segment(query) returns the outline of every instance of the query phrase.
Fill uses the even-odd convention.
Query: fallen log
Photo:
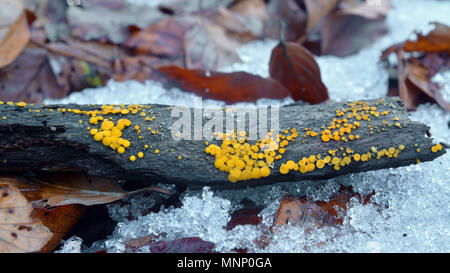
[[[156,183],[184,184],[191,188],[207,186],[214,188],[236,188],[282,182],[329,178],[350,173],[397,167],[433,160],[447,152],[439,145],[433,144],[428,125],[408,119],[406,111],[397,97],[364,102],[311,105],[293,104],[279,108],[280,134],[297,132],[298,136],[288,143],[282,156],[279,148],[276,152],[278,156],[270,165],[270,175],[256,179],[244,180],[232,184],[229,180],[229,173],[215,168],[215,157],[205,152],[205,140],[177,140],[172,137],[171,128],[177,118],[171,117],[172,107],[162,105],[122,106],[107,106],[102,109],[118,109],[116,114],[103,114],[105,120],[109,119],[118,124],[117,119],[128,119],[132,125],[122,130],[121,137],[130,141],[131,145],[122,154],[94,139],[93,129],[101,131],[102,121],[93,122],[92,116],[101,116],[102,105],[33,105],[0,103],[0,171],[83,171],[90,175],[129,181],[138,181],[151,184]],[[309,169],[303,173],[286,163],[291,160],[296,163],[304,157],[308,158],[305,166],[311,167],[309,159],[312,154],[316,158],[312,161],[314,169]],[[339,135],[339,142],[331,131],[338,131],[347,125],[349,131]],[[220,147],[223,141],[213,139],[208,145],[215,143]],[[204,117],[201,124],[206,125],[209,119]],[[286,175],[286,166],[292,167]],[[221,109],[225,114],[229,109]],[[355,111],[355,105],[361,109]]]

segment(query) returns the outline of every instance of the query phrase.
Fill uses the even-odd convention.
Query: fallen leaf
[[[244,208],[237,210],[232,213],[230,221],[227,224],[226,230],[228,231],[233,229],[234,228],[239,225],[258,225],[261,223],[262,219],[259,215],[259,214],[263,208],[261,207],[252,207],[248,208]]]
[[[67,90],[65,90],[58,85],[47,60],[47,51],[44,49],[35,47],[33,48],[26,48],[22,54],[12,63],[4,68],[0,69],[0,82],[3,82],[0,86],[0,99],[6,101],[42,102],[43,98],[59,98],[63,97],[67,94]]]
[[[388,32],[384,22],[387,13],[390,7],[390,0],[380,0],[379,3],[369,1],[365,2],[338,10],[330,14],[323,22],[320,30],[321,42],[321,51],[322,55],[326,55],[330,54],[341,57],[344,57],[355,53],[361,49],[370,45],[376,40]]]
[[[116,181],[97,177],[89,177],[81,173],[67,172],[69,173],[57,173],[45,178],[46,181],[36,179],[16,180],[14,182],[20,188],[26,189],[30,192],[26,194],[28,199],[39,204],[35,205],[43,208],[60,206],[72,204],[80,204],[88,206],[109,203],[124,198],[128,194],[120,188]]]
[[[328,201],[315,201],[302,197],[294,197],[286,195],[283,198],[278,209],[271,229],[276,232],[276,228],[288,224],[300,225],[311,224],[319,228],[325,226],[333,226],[344,223],[341,212],[346,212],[350,198],[357,197],[362,204],[366,204],[370,202],[370,199],[376,192],[363,196],[354,192],[351,186],[345,187],[341,185],[341,187],[338,193],[330,197]]]
[[[33,208],[28,202],[28,201],[15,186],[5,182],[0,182],[0,253],[15,252],[36,252],[45,246],[52,236],[52,233],[43,224],[40,220],[33,219],[31,215]]]
[[[283,99],[291,96],[289,91],[278,82],[272,79],[267,79],[244,72],[223,73],[217,72],[213,72],[202,70],[196,70],[184,69],[176,66],[158,67],[157,71],[161,72],[170,82],[178,86],[183,90],[194,93],[205,98],[209,98],[218,100],[222,100],[230,104],[238,102],[254,102],[261,98]]]
[[[61,241],[71,229],[78,221],[84,213],[86,209],[83,205],[72,204],[74,205],[66,205],[53,208],[43,208],[35,207],[31,215],[33,218],[41,220],[42,222],[53,234],[52,238],[40,249],[40,252],[51,252],[57,248],[60,245]]]
[[[302,100],[314,104],[322,102],[329,98],[326,86],[323,83],[321,79],[320,69],[313,56],[307,49],[297,43],[280,41],[280,43],[273,49],[269,65],[270,76],[274,79],[278,81],[289,90],[295,100]]]
[[[30,38],[30,33],[26,14],[23,6],[20,1],[6,0],[0,0],[0,4],[1,8],[0,13],[0,69],[12,63],[20,54],[24,49],[28,43]]]
[[[232,64],[241,61],[236,51],[240,44],[240,43],[229,38],[226,34],[223,28],[207,18],[202,17],[198,17],[195,26],[186,33],[184,41],[185,63],[185,67],[189,69],[200,69],[217,70],[218,68],[230,66]]]
[[[124,44],[124,46],[132,50],[133,54],[148,54],[167,57],[175,57],[183,55],[183,47],[184,37],[186,33],[193,25],[186,20],[173,18],[170,18],[163,20],[156,23],[143,30],[133,32],[130,37]]]
[[[429,52],[433,53],[442,52],[446,51],[450,55],[450,27],[446,25],[442,24],[438,22],[433,22],[435,27],[429,34],[425,35],[417,33],[417,40],[413,41],[409,40],[404,43],[403,49],[408,52]]]

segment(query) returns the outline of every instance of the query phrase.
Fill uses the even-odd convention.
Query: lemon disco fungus
[[[286,149],[290,142],[294,142],[298,135],[295,129],[286,130],[281,134],[274,135],[273,132],[269,132],[263,139],[258,140],[254,143],[250,143],[247,136],[247,132],[243,131],[232,131],[225,133],[216,134],[216,140],[222,140],[220,146],[216,144],[210,144],[205,148],[205,152],[215,157],[214,166],[221,171],[228,172],[228,179],[232,182],[236,182],[242,180],[257,179],[269,176],[272,168],[275,161],[281,159],[283,154],[288,150]],[[298,165],[293,161],[289,163],[290,168],[285,165],[287,172],[291,168],[298,170]]]

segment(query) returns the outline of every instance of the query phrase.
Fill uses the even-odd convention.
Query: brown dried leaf
[[[81,204],[85,206],[109,203],[124,198],[127,194],[118,185],[116,181],[97,177],[89,177],[80,173],[63,173],[59,174],[54,174],[48,177],[45,182],[40,180],[31,179],[19,179],[9,182],[22,189],[27,189],[28,191],[24,193],[28,200],[32,200],[36,206],[44,208],[49,207],[53,207],[74,204]]]
[[[438,22],[434,22],[435,29],[425,36],[417,32],[418,39],[414,41],[409,40],[404,43],[403,49],[408,52],[416,51],[417,52],[427,52],[436,53],[445,51],[450,55],[450,27],[446,25],[442,24]]]
[[[354,192],[351,186],[345,187],[341,185],[341,187],[338,193],[330,197],[328,201],[315,201],[301,197],[293,197],[285,195],[282,200],[278,209],[271,229],[276,232],[276,228],[288,224],[302,225],[311,224],[319,228],[326,226],[334,226],[340,224],[342,224],[343,220],[337,211],[346,211],[349,202],[352,197],[358,197],[360,202],[364,204],[370,203],[370,197],[376,193],[374,192],[366,196],[362,196],[358,193]]]
[[[204,97],[218,100],[222,100],[228,103],[245,102],[254,102],[261,98],[283,99],[291,96],[290,92],[277,81],[270,79],[265,79],[261,77],[244,72],[224,73],[214,72],[210,72],[203,70],[193,70],[185,69],[175,66],[157,68],[168,80],[182,89]]]
[[[261,207],[246,207],[248,208],[243,208],[235,211],[232,213],[231,218],[227,224],[226,230],[228,231],[233,229],[234,228],[239,225],[259,225],[262,221],[262,217],[259,216],[259,214],[263,208]]]
[[[18,188],[7,182],[2,181],[0,184],[0,253],[13,252],[36,252],[43,248],[51,238],[52,234],[43,224],[40,220],[33,219],[31,216],[33,209],[24,196],[20,192]]]
[[[390,0],[380,0],[380,3],[365,2],[354,6],[350,6],[332,13],[325,19],[321,27],[320,33],[321,37],[321,53],[324,55],[330,54],[342,57],[350,55],[355,53],[361,49],[372,44],[377,39],[387,33],[387,29],[384,23],[386,15],[390,7]]]
[[[132,50],[134,54],[148,54],[167,57],[175,57],[183,54],[183,43],[185,34],[192,26],[192,24],[186,20],[173,18],[169,18],[158,22],[143,30],[133,32],[128,40],[123,44]]]
[[[42,222],[53,234],[52,238],[47,242],[47,244],[40,249],[40,252],[51,252],[55,249],[60,245],[61,241],[65,236],[78,221],[84,213],[86,209],[83,205],[72,204],[74,205],[68,205],[52,208],[43,208],[35,207],[31,215],[33,218],[41,220]]]
[[[12,63],[20,54],[26,46],[30,38],[30,33],[26,14],[23,6],[20,1],[4,0],[0,0],[1,9],[0,10],[0,69]]]
[[[321,79],[320,69],[313,56],[307,49],[297,43],[289,42],[281,42],[273,49],[269,65],[270,76],[277,80],[291,92],[292,96],[295,100],[302,100],[310,103],[315,104],[325,101],[329,98],[326,86],[323,83]]]

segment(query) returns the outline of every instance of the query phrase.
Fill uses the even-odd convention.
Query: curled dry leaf
[[[27,18],[23,5],[20,1],[6,0],[0,0],[1,9],[0,10],[0,69],[12,63],[20,54],[29,42],[30,34]]]
[[[283,99],[291,96],[290,92],[278,82],[272,79],[267,79],[244,72],[223,73],[217,72],[213,72],[202,70],[195,70],[185,69],[175,66],[159,67],[156,69],[160,72],[172,83],[178,86],[183,90],[194,93],[205,98],[209,98],[218,100],[222,100],[230,104],[238,102],[254,102],[261,98]]]
[[[345,187],[341,185],[339,192],[333,196],[330,197],[328,201],[314,201],[309,199],[289,196],[285,195],[282,200],[278,209],[271,229],[276,232],[276,228],[287,224],[304,225],[309,225],[311,224],[319,228],[325,226],[334,226],[342,223],[343,221],[342,215],[339,211],[346,211],[351,198],[357,197],[362,204],[366,204],[370,202],[370,198],[376,193],[374,192],[366,196],[362,196],[358,193],[354,192],[351,186]]]
[[[307,49],[297,43],[280,41],[280,43],[273,49],[269,65],[270,76],[278,81],[289,90],[295,100],[302,100],[310,103],[315,104],[325,101],[329,98],[326,86],[324,84],[321,79],[320,69],[313,56]]]
[[[353,5],[347,6],[330,14],[323,22],[320,30],[321,40],[321,53],[324,55],[332,54],[341,57],[347,56],[355,53],[361,49],[372,44],[376,40],[387,33],[387,28],[384,21],[390,8],[390,0],[379,0],[381,1],[364,2]]]
[[[27,199],[22,195],[17,187],[8,183],[2,181],[0,184],[0,253],[13,252],[36,252],[43,248],[52,237],[52,233],[44,226],[42,222],[31,217],[33,207],[29,204]]]

